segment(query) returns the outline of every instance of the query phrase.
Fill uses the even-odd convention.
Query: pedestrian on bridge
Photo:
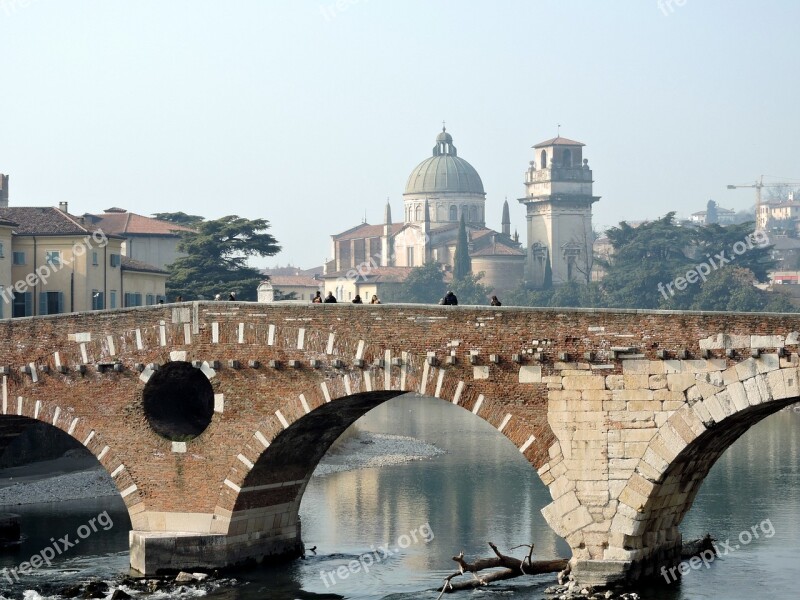
[[[445,296],[441,299],[439,303],[443,305],[452,305],[454,306],[458,304],[458,301],[456,296],[452,291],[448,291]]]

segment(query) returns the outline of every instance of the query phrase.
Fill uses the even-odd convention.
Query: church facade
[[[512,236],[508,201],[504,202],[500,230],[490,229],[486,223],[486,195],[482,181],[476,169],[458,154],[452,135],[444,128],[436,137],[432,153],[411,171],[404,190],[402,220],[394,223],[390,204],[385,205],[383,223],[372,225],[365,222],[331,237],[333,258],[325,264],[323,277],[325,293],[331,291],[339,301],[350,301],[358,294],[366,303],[373,294],[379,295],[388,287],[401,285],[412,269],[433,262],[441,265],[447,278],[453,267],[459,224],[463,217],[468,233],[472,272],[482,274],[481,283],[496,292],[515,289],[524,283],[538,288],[574,281],[588,281],[592,260],[591,204],[598,199],[592,195],[591,172],[582,157],[583,144],[559,137],[535,146],[541,162],[532,161],[525,177],[526,195],[518,201],[526,206],[528,244],[523,247],[516,232]]]

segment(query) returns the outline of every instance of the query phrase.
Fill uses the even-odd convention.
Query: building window
[[[56,292],[40,292],[39,297],[39,315],[46,315],[59,314],[64,312],[64,296],[63,292],[54,291]]]
[[[13,265],[24,265],[26,260],[24,251],[15,251],[12,253],[13,259]]]
[[[545,150],[542,150],[541,155],[541,161],[540,159],[542,169],[546,169],[547,167],[547,154]]]
[[[4,246],[2,242],[0,242],[0,259],[5,258],[4,253]]]
[[[101,310],[105,308],[104,293],[97,290],[92,290],[92,310]]]
[[[146,305],[150,306],[156,304],[156,296],[153,294],[147,294],[146,297]]]
[[[121,263],[121,258],[119,254],[110,254],[109,259],[110,257],[110,266],[113,267],[119,267]]]
[[[416,208],[416,212],[415,219],[417,221],[422,221],[423,219],[422,207],[419,204]]]
[[[474,223],[478,223],[478,211],[477,206],[471,206],[470,209],[470,221]]]
[[[117,291],[115,290],[111,290],[110,292],[109,303],[109,308],[114,309],[118,308],[117,307]]]
[[[567,167],[571,167],[572,165],[572,157],[571,150],[567,149],[564,149],[562,156],[562,166]]]
[[[45,251],[45,263],[54,266],[61,266],[61,251],[55,250],[50,251]]]
[[[24,293],[16,293],[13,298],[12,315],[14,318],[32,316],[33,314],[33,296],[32,292],[26,292]]]
[[[124,307],[133,307],[142,306],[142,293],[124,293]]]
[[[449,211],[449,220],[454,222],[458,220],[457,213],[457,208],[455,205],[451,205]]]
[[[407,247],[407,254],[406,258],[408,267],[412,267],[415,266],[414,259],[414,247]]]
[[[98,253],[95,251],[93,251],[92,256],[92,265],[94,266],[98,266],[99,264],[98,257]]]

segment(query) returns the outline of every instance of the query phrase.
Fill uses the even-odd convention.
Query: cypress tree
[[[460,222],[455,252],[453,273],[454,279],[458,280],[462,279],[471,273],[471,260],[469,255],[468,238],[463,213]]]

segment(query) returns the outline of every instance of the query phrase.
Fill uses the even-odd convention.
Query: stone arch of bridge
[[[350,373],[323,384],[324,390],[347,389],[353,393],[338,395],[320,394],[315,390],[308,390],[264,420],[250,438],[232,456],[230,470],[223,484],[215,511],[215,521],[229,524],[226,533],[232,537],[253,536],[262,540],[264,536],[293,537],[300,545],[300,530],[298,513],[303,494],[316,466],[336,439],[357,419],[390,399],[405,395],[420,396],[419,392],[390,385],[385,389],[357,390],[356,385],[378,380],[367,375],[359,383]],[[535,457],[542,452],[541,443],[531,432],[529,418],[515,409],[475,391],[470,384],[460,381],[447,386],[443,381],[439,380],[434,397],[461,407],[489,423],[509,440],[536,470]],[[432,372],[431,381],[435,384],[439,376]],[[448,390],[453,397],[443,396],[442,390]]]
[[[750,428],[765,418],[800,400],[799,370],[794,366],[777,369],[766,373],[757,373],[753,359],[748,359],[731,371],[739,374],[737,380],[717,385],[701,382],[685,391],[687,403],[671,415],[652,438],[634,473],[620,494],[617,512],[611,524],[610,546],[605,558],[630,560],[652,565],[674,561],[682,542],[679,526],[695,499],[703,482],[715,463],[730,446]]]
[[[13,407],[7,403],[0,417],[0,428],[5,429],[4,436],[7,440],[11,440],[28,427],[36,423],[41,423],[59,430],[85,447],[105,470],[115,485],[125,505],[132,524],[136,516],[146,510],[145,502],[131,474],[100,429],[92,420],[84,416],[77,416],[69,409],[63,409],[59,404],[18,396]],[[8,446],[8,442],[0,447],[0,451],[5,451]]]

